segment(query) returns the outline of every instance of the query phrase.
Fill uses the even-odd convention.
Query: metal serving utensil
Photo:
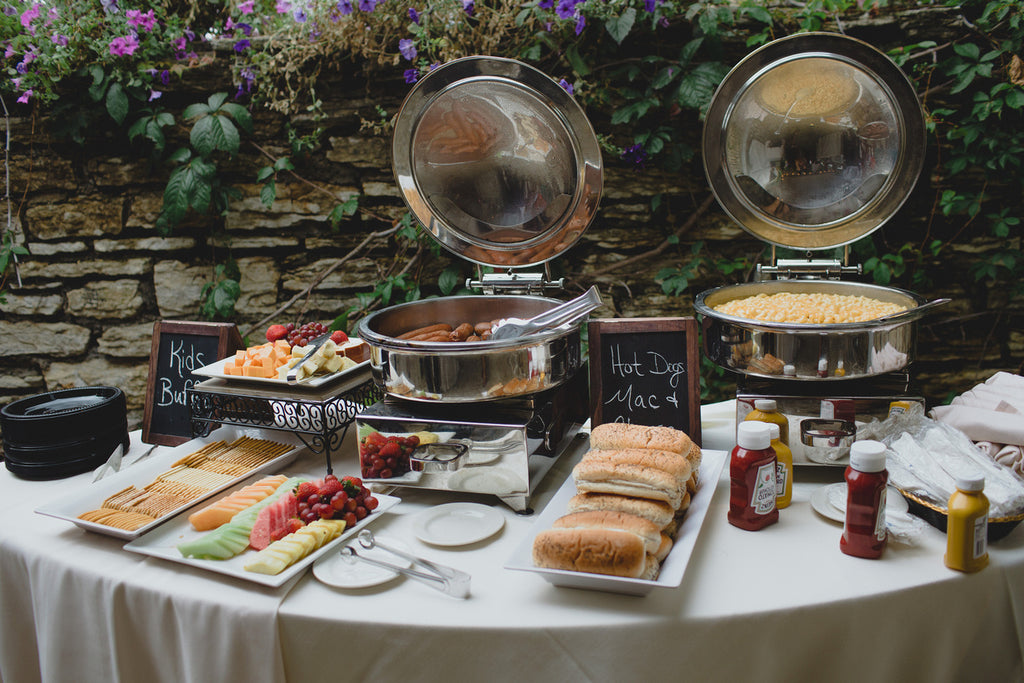
[[[471,575],[462,571],[421,558],[377,542],[369,529],[365,529],[357,536],[360,546],[368,550],[376,547],[409,561],[415,566],[421,567],[426,571],[398,566],[359,554],[352,546],[346,546],[340,551],[343,556],[372,564],[412,578],[453,597],[464,598],[469,597]]]
[[[599,306],[602,302],[597,286],[592,286],[586,293],[570,301],[558,305],[523,322],[505,322],[496,327],[491,334],[490,340],[498,340],[515,338],[554,328],[580,319]]]
[[[300,380],[297,373],[300,367],[314,355],[326,342],[331,337],[331,333],[329,332],[318,337],[307,343],[306,347],[302,347],[308,349],[299,362],[295,363],[289,370],[286,376],[286,380],[289,385],[301,384],[312,379],[313,375],[307,375]]]

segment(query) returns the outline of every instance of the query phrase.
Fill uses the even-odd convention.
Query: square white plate
[[[534,537],[542,531],[551,528],[554,521],[567,513],[568,502],[576,493],[575,481],[570,475],[538,517],[530,531],[505,565],[506,569],[538,573],[553,585],[635,595],[646,595],[655,587],[673,588],[681,585],[683,576],[715,491],[724,465],[728,458],[726,451],[704,450],[700,467],[699,484],[681,524],[673,547],[663,562],[657,580],[648,580],[537,567],[533,564],[532,551]]]
[[[85,486],[80,492],[34,509],[37,513],[69,521],[84,529],[128,540],[135,539],[169,520],[180,512],[256,474],[277,471],[293,461],[305,447],[295,434],[275,431],[266,431],[249,427],[222,426],[205,437],[194,439],[169,450],[161,450],[125,469]],[[257,468],[235,478],[212,490],[205,496],[182,506],[166,515],[138,529],[130,531],[80,519],[78,515],[88,511],[98,509],[106,498],[132,485],[141,488],[153,482],[157,476],[168,470],[175,461],[198,450],[207,444],[219,441],[230,443],[243,436],[265,439],[292,446],[290,450]]]
[[[177,548],[179,544],[194,540],[209,532],[195,532],[188,520],[189,509],[156,530],[124,545],[125,550],[187,565],[273,587],[279,587],[303,571],[318,559],[328,553],[400,502],[399,498],[381,494],[373,494],[379,501],[378,508],[351,528],[346,528],[340,536],[308,556],[288,567],[276,576],[247,571],[243,567],[257,551],[249,549],[234,557],[226,560],[209,560],[184,557]]]

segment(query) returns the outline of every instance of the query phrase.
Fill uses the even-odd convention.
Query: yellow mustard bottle
[[[777,459],[776,466],[776,508],[781,509],[789,506],[792,498],[793,457],[791,449],[780,440],[780,428],[778,424],[770,423],[769,427],[771,436],[771,447],[775,450]]]
[[[778,424],[780,429],[780,441],[788,446],[789,442],[789,427],[788,420],[782,413],[778,411],[776,399],[755,399],[754,404],[754,409],[743,420],[755,420],[772,424]]]
[[[956,491],[951,495],[948,506],[947,529],[947,550],[944,558],[946,566],[952,569],[965,572],[976,572],[987,566],[989,559],[987,548],[987,533],[989,502],[983,491],[984,485],[984,477],[957,477],[956,482]]]

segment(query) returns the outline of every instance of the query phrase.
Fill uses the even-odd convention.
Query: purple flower
[[[189,42],[196,41],[196,34],[187,27],[184,31],[184,36]]]
[[[410,84],[416,83],[419,77],[419,73],[417,69],[411,68],[404,71],[404,77],[405,83]]]
[[[151,9],[144,14],[138,10],[128,10],[126,14],[129,24],[137,29],[142,29],[146,31],[152,31],[156,24],[156,20],[153,9]]]
[[[69,40],[68,36],[61,34],[56,33],[51,36],[51,40],[54,44],[58,46],[65,47],[69,44]]]
[[[294,9],[293,16],[294,20],[298,23],[305,23],[307,20],[307,15],[304,9],[300,8]]]
[[[20,77],[16,77],[11,79],[11,82],[14,88],[14,89],[19,90],[21,89],[21,83],[22,79]]]
[[[128,36],[126,37],[118,37],[112,40],[109,45],[109,51],[112,56],[119,56],[132,55],[138,47],[138,42],[134,36]]]
[[[412,7],[408,7],[408,15],[410,19],[414,23],[418,25],[420,22],[420,16],[417,10]]]
[[[244,15],[251,14],[254,10],[254,0],[246,0],[238,4],[238,10]]]
[[[573,17],[575,13],[575,8],[576,4],[575,0],[558,0],[555,10],[558,17],[562,19],[569,19]]]
[[[119,12],[119,8],[117,0],[101,0],[101,4],[105,12],[109,14],[113,14]]]
[[[163,93],[161,91],[151,90],[149,96],[148,101],[151,102],[161,97]]]
[[[538,3],[538,8],[545,9],[551,9],[554,5],[554,0],[540,0]]]
[[[250,37],[252,33],[253,29],[251,25],[244,23],[239,22],[235,24],[235,27],[243,32],[246,37]]]
[[[9,59],[15,55],[16,53],[12,44],[8,43],[5,49],[4,55],[4,59]]]
[[[475,0],[462,0],[463,9],[467,16],[473,16],[475,9]]]
[[[440,63],[438,62],[433,62],[435,63],[430,64],[428,68],[430,72],[440,67]]]
[[[656,7],[656,0],[644,0],[644,10],[650,13],[653,13]]]
[[[644,169],[647,158],[647,154],[642,145],[638,143],[624,149],[620,156],[623,161],[633,165],[638,169]]]
[[[28,88],[17,100],[18,103],[26,104],[33,95],[33,90]]]
[[[20,22],[23,27],[30,30],[28,31],[34,35],[34,29],[30,28],[30,23],[40,16],[40,6],[38,3],[34,3],[31,7],[21,14],[20,18]]]
[[[574,88],[572,84],[568,82],[564,79],[559,79],[559,85],[570,95],[574,94]]]
[[[584,29],[586,25],[586,20],[584,16],[580,14],[577,19],[575,30],[575,35],[580,35]]]
[[[351,0],[338,0],[337,7],[338,11],[343,15],[350,15],[354,11],[352,5]]]
[[[12,5],[6,5],[3,9],[4,14],[7,16],[13,16],[17,14],[17,9]]]
[[[239,72],[240,80],[235,96],[235,99],[239,99],[246,94],[251,93],[252,88],[255,78],[255,73],[250,68],[246,67]]]
[[[414,40],[410,39],[401,39],[399,42],[399,51],[402,57],[408,61],[415,60],[417,53]]]
[[[361,11],[372,13],[375,9],[377,5],[377,0],[359,0],[358,6]]]
[[[291,3],[287,0],[278,0],[275,8],[278,14],[285,14],[291,11]]]
[[[236,53],[241,53],[251,46],[249,39],[242,38],[234,44],[233,49]]]

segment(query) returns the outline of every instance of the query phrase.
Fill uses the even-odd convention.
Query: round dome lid
[[[864,42],[838,34],[807,33],[776,40],[751,53],[731,70],[716,92],[709,107],[703,135],[703,153],[706,176],[720,204],[731,217],[752,234],[775,245],[812,250],[841,246],[867,235],[885,223],[907,199],[921,171],[926,148],[923,112],[910,81],[888,57]]]
[[[480,265],[508,267],[530,266],[546,262],[570,248],[581,237],[595,215],[602,188],[602,164],[598,140],[581,108],[559,84],[531,66],[513,60],[491,57],[468,57],[447,63],[426,75],[409,93],[396,119],[393,146],[393,167],[400,191],[415,217],[447,250]]]

